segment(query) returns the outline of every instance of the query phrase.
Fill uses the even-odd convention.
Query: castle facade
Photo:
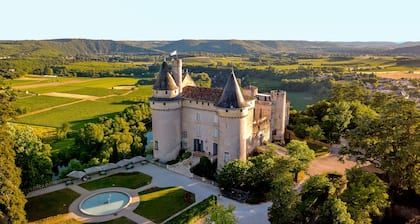
[[[284,142],[284,134],[288,119],[289,104],[286,100],[286,92],[274,90],[267,94],[258,93],[258,89],[252,86],[241,89],[233,72],[229,75],[224,89],[197,87],[188,73],[183,73],[182,64],[182,59],[171,59],[171,70],[167,63],[163,62],[156,82],[153,87],[153,95],[149,100],[152,111],[152,126],[154,146],[153,154],[155,159],[159,159],[160,162],[167,162],[176,158],[181,148],[192,152],[194,156],[207,156],[213,161],[217,158],[217,166],[219,170],[228,162],[235,159],[246,160],[248,155],[256,146],[261,145],[265,141],[277,141]]]

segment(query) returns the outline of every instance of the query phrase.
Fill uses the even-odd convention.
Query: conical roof
[[[182,82],[182,85],[183,87],[188,86],[196,86],[196,85],[194,81],[190,75],[189,76],[188,69],[185,73],[185,76]]]
[[[163,62],[161,67],[160,69],[159,76],[153,87],[154,90],[173,90],[178,89],[178,88],[169,70],[168,66],[166,62]]]
[[[246,101],[245,101],[233,70],[232,70],[231,74],[224,88],[222,95],[217,104],[218,107],[227,108],[242,108],[247,106],[247,105]]]

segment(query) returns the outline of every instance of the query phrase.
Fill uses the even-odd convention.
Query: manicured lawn
[[[34,197],[28,199],[25,209],[27,216],[28,221],[33,221],[60,214],[68,213],[69,205],[76,199],[81,195],[69,189],[61,190],[42,195]]]
[[[53,217],[50,217],[32,222],[35,224],[81,224],[83,223],[72,218],[70,218],[64,214],[56,216]]]
[[[104,222],[96,223],[94,224],[135,224],[137,223],[125,217],[122,217],[108,221]]]
[[[174,214],[187,207],[195,202],[195,195],[190,192],[186,191],[179,187],[171,187],[167,188],[153,188],[139,193],[140,197],[140,204],[134,211],[134,212],[151,220],[156,223],[160,223],[162,222]]]
[[[217,203],[217,197],[214,195],[212,195],[207,198],[193,206],[188,209],[177,216],[165,223],[168,224],[189,223],[194,223],[200,219],[208,214],[208,208],[212,206]]]
[[[122,187],[134,189],[144,186],[150,183],[151,183],[152,177],[148,175],[138,172],[133,172],[131,173],[122,173],[116,174],[96,180],[81,184],[79,185],[82,187],[88,190],[94,190],[103,188],[114,187]]]

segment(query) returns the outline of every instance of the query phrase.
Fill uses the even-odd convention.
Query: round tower
[[[217,169],[220,170],[228,162],[232,160],[239,159],[245,161],[247,157],[247,140],[248,134],[247,125],[248,121],[247,117],[249,112],[249,107],[243,96],[233,71],[232,72],[225,86],[221,97],[216,105],[219,119],[219,151],[217,159],[218,160]]]
[[[176,84],[172,75],[169,71],[167,63],[163,62],[159,72],[159,76],[153,87],[153,95],[149,101],[152,111],[152,127],[154,146],[153,154],[155,159],[159,159],[160,162],[167,162],[176,159],[181,146],[181,101],[179,88]]]

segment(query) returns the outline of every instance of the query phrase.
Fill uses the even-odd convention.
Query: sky
[[[390,41],[395,42],[420,41],[420,1],[415,0],[271,0],[119,0],[1,0],[0,9],[0,40],[30,40],[72,38],[117,40],[169,40],[192,39],[230,39],[253,40],[298,40],[321,41]]]

